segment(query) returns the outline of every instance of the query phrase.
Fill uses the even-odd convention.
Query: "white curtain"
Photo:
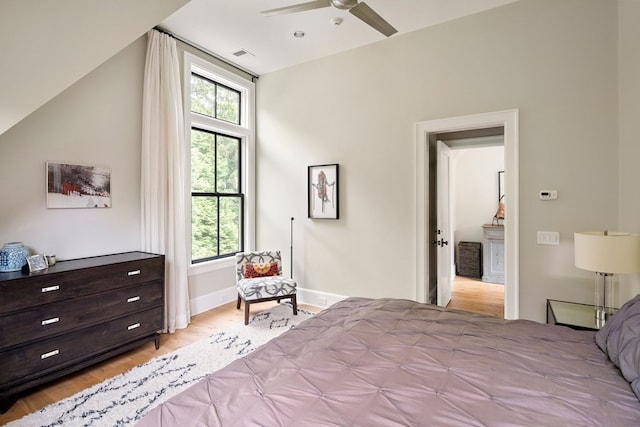
[[[166,328],[170,332],[186,327],[190,320],[188,285],[188,263],[186,245],[184,168],[185,135],[178,55],[175,40],[166,34],[151,29],[148,33],[147,53],[144,77],[141,172],[142,250],[165,255],[165,302]]]

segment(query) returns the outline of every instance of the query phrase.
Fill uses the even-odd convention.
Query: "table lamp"
[[[599,327],[603,325],[608,317],[615,312],[613,297],[614,293],[613,274],[640,272],[640,235],[622,232],[604,231],[597,232],[574,232],[574,239],[575,247],[574,251],[576,267],[586,270],[595,272],[595,309],[596,323]]]

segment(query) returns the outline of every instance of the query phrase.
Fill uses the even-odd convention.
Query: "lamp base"
[[[613,274],[596,272],[595,277],[595,299],[594,301],[596,325],[598,328],[603,327],[607,320],[615,311],[613,301],[614,297],[613,278]]]
[[[595,324],[598,329],[602,328],[605,324],[608,318],[608,317],[603,307],[597,307],[596,305],[595,310]]]

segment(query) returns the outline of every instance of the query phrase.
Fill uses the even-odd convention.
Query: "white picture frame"
[[[30,272],[38,271],[43,270],[48,268],[48,262],[46,256],[41,254],[38,254],[27,257],[27,262]]]
[[[98,208],[111,208],[112,204],[111,189],[111,172],[109,168],[104,166],[49,162],[46,162],[46,185],[47,197],[46,201],[48,209],[85,208],[93,209]]]

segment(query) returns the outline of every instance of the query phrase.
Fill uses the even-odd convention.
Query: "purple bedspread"
[[[594,333],[522,320],[510,321],[422,304],[406,300],[351,298],[340,302],[266,344],[244,358],[237,360],[151,411],[138,426],[515,426],[640,426],[640,403],[618,370],[594,343]]]

